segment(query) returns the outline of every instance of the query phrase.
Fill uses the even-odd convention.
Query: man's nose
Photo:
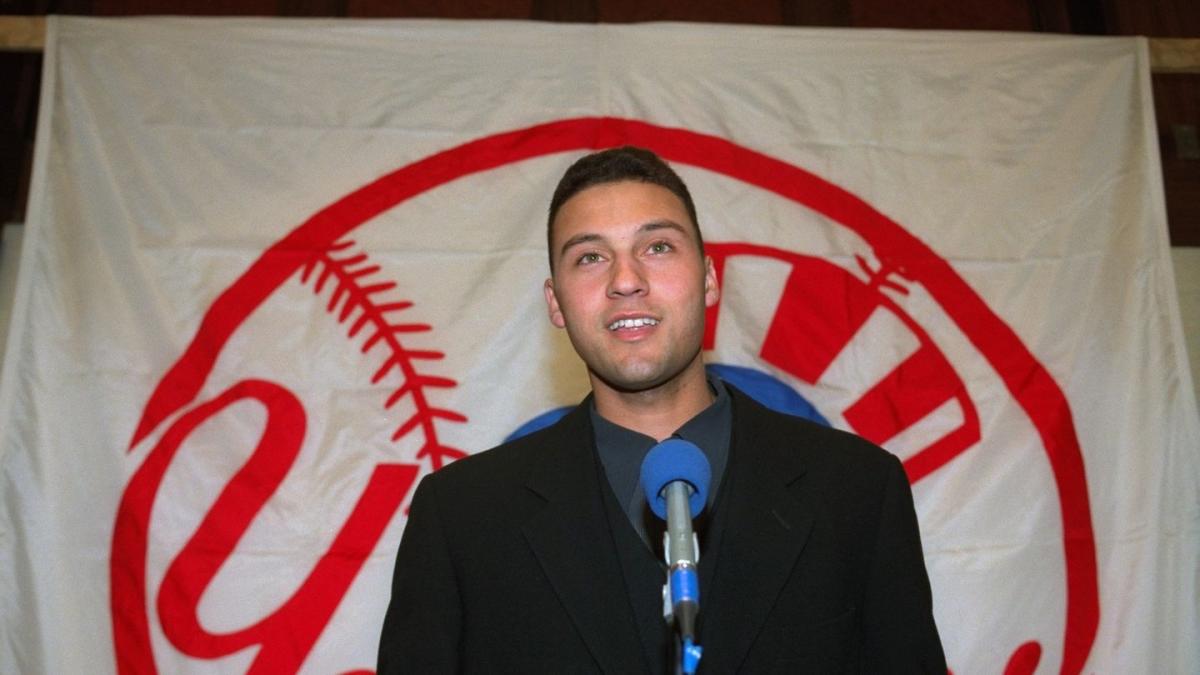
[[[609,297],[622,296],[629,296],[645,294],[648,287],[641,265],[634,259],[620,257],[612,264],[608,291]]]

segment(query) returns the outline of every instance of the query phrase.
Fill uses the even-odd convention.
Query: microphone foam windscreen
[[[711,468],[705,455],[696,444],[679,438],[669,438],[654,446],[647,454],[641,466],[641,480],[649,506],[659,518],[666,519],[667,511],[665,488],[670,482],[683,481],[693,487],[688,501],[691,517],[695,518],[705,507],[711,479]]]

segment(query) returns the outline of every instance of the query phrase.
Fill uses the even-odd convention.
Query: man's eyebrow
[[[641,233],[664,229],[668,229],[675,230],[682,234],[687,234],[687,230],[681,225],[671,220],[664,219],[653,221],[646,223],[639,227],[638,233]]]
[[[562,244],[560,251],[560,258],[565,255],[570,248],[589,242],[595,241],[599,241],[603,239],[599,234],[591,233],[582,233],[572,237]]]

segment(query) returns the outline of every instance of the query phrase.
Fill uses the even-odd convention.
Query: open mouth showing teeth
[[[615,330],[657,325],[660,321],[650,318],[636,318],[634,319],[623,319],[615,321],[608,326],[608,330]]]

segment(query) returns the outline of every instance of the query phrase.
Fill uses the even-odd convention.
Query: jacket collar
[[[600,669],[607,673],[634,673],[646,671],[643,652],[601,495],[600,470],[596,463],[593,434],[588,413],[589,400],[585,401],[546,432],[541,460],[531,471],[526,486],[547,503],[524,524],[523,533],[549,582],[555,591]]]
[[[779,428],[779,417],[733,387],[734,425],[729,461],[731,486],[717,561],[718,566],[709,597],[701,598],[703,670],[710,673],[737,672],[762,628],[808,539],[815,517],[803,479],[806,471],[796,438],[788,438]]]

